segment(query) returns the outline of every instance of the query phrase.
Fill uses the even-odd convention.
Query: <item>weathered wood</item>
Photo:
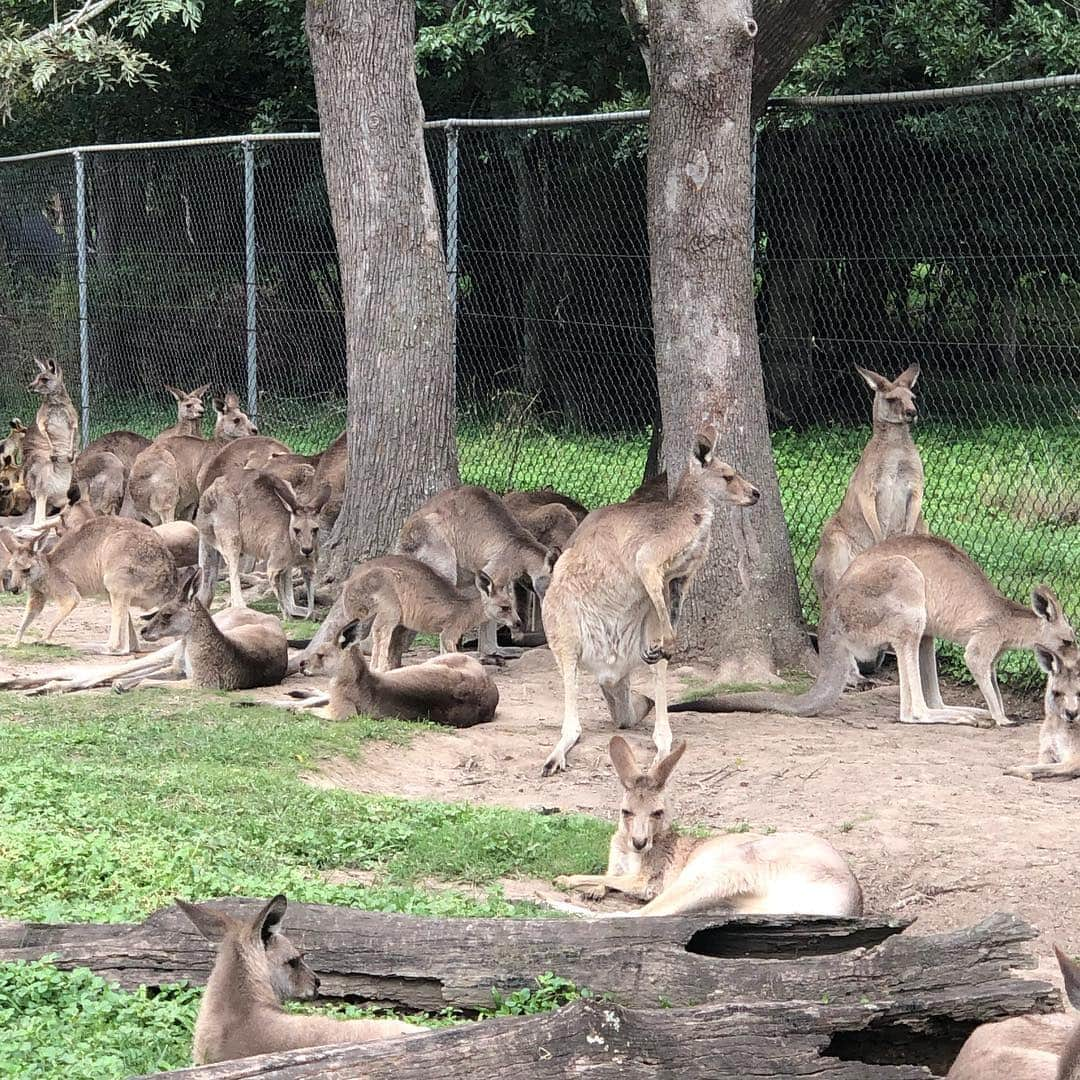
[[[494,988],[504,993],[532,984],[536,976],[549,970],[628,1006],[695,1005],[705,1002],[780,1002],[829,1000],[833,1003],[892,1002],[905,1007],[948,988],[948,1016],[966,1020],[1056,1008],[1057,996],[1048,984],[1013,980],[1011,970],[1033,965],[1022,946],[1035,932],[1015,915],[997,915],[965,930],[929,935],[899,932],[908,924],[889,918],[800,920],[717,916],[597,920],[436,919],[365,912],[325,905],[292,904],[285,925],[322,979],[322,995],[385,1002],[412,1009],[488,1009]],[[204,983],[213,960],[211,947],[175,908],[168,908],[136,926],[82,926],[0,925],[0,962],[54,955],[60,967],[85,966],[127,988],[181,981]],[[236,912],[256,901],[225,901]]]
[[[598,1002],[577,1002],[551,1014],[486,1021],[428,1036],[378,1044],[315,1048],[262,1056],[164,1074],[176,1080],[243,1080],[266,1077],[289,1080],[311,1077],[363,1077],[367,1080],[429,1080],[483,1080],[516,1076],[533,1080],[587,1075],[598,1080],[677,1078],[684,1080],[813,1077],[817,1080],[909,1080],[933,1076],[928,1068],[909,1065],[880,1065],[861,1060],[841,1060],[828,1052],[837,1031],[856,1032],[881,1019],[880,1009],[807,1005],[786,1008],[710,1006],[681,1010],[628,1010]]]

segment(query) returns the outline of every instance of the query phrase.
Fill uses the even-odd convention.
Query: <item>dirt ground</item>
[[[864,888],[868,911],[916,917],[923,932],[965,926],[999,910],[1016,911],[1042,931],[1035,948],[1043,972],[1052,975],[1051,942],[1080,951],[1080,896],[1075,869],[1080,861],[1080,830],[1076,826],[1080,784],[1034,783],[1002,775],[1008,765],[1035,759],[1041,700],[1014,696],[1007,704],[1021,726],[997,730],[896,724],[898,689],[891,685],[847,694],[833,717],[798,720],[774,715],[672,716],[675,737],[686,737],[691,745],[671,784],[671,805],[679,821],[719,829],[738,827],[810,830],[826,837],[848,856]],[[613,730],[595,681],[582,680],[583,741],[571,752],[569,772],[542,780],[540,766],[557,738],[561,717],[561,684],[549,650],[538,649],[494,672],[501,696],[496,722],[468,730],[425,735],[408,747],[371,745],[360,761],[327,761],[308,781],[360,792],[594,814],[613,821],[618,792],[605,749]],[[108,609],[88,601],[57,631],[58,644],[105,641]],[[651,755],[649,719],[641,729],[627,733],[642,759]],[[0,640],[7,640],[22,611],[5,605],[0,608]],[[707,671],[672,668],[670,695],[681,695],[686,675],[707,676]],[[973,687],[944,687],[949,703],[977,703]],[[28,672],[41,664],[9,661],[0,647],[0,669]],[[280,690],[256,694],[264,700],[282,700]]]

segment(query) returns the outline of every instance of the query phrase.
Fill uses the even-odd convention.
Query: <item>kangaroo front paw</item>
[[[1006,716],[1004,718],[994,721],[988,717],[988,721],[981,726],[991,727],[996,725],[998,727],[1007,727],[1018,726],[1018,722],[1010,717]]]

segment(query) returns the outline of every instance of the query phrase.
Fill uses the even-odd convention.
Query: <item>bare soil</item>
[[[968,925],[998,910],[1016,911],[1043,932],[1035,947],[1045,973],[1052,973],[1051,942],[1080,950],[1080,892],[1075,871],[1080,859],[1080,831],[1076,827],[1080,784],[1034,783],[1002,775],[1006,766],[1035,759],[1041,700],[1014,696],[1006,702],[1020,726],[1004,729],[898,725],[898,688],[888,685],[847,695],[829,718],[797,719],[772,715],[672,716],[675,736],[689,739],[690,749],[671,783],[671,804],[681,823],[717,829],[804,829],[825,836],[848,856],[865,890],[868,911],[916,917],[923,932]],[[557,739],[562,713],[562,685],[549,650],[538,649],[494,672],[502,696],[496,722],[471,729],[424,734],[409,746],[370,744],[359,761],[337,759],[324,762],[308,782],[362,792],[559,812],[580,811],[613,820],[618,792],[605,747],[614,730],[595,682],[583,678],[581,708],[585,736],[571,753],[569,772],[542,780],[540,766]],[[106,639],[107,608],[88,601],[57,631],[57,642],[77,647]],[[627,734],[644,761],[652,754],[648,721]],[[708,679],[707,670],[672,669],[669,693],[675,700],[689,676]],[[7,640],[22,613],[20,608],[0,605],[0,640]],[[973,687],[945,686],[948,703],[981,703]],[[0,648],[0,668],[28,672],[42,666],[39,662],[7,662]],[[542,883],[527,882],[512,890],[515,896],[545,895]],[[253,695],[265,700],[283,700],[280,689]]]

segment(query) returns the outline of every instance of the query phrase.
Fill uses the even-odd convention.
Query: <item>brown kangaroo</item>
[[[159,436],[149,447],[138,455],[131,470],[129,489],[134,509],[139,517],[153,525],[179,518],[194,519],[200,493],[198,478],[203,465],[232,440],[256,436],[257,429],[240,407],[239,398],[230,392],[223,400],[215,399],[214,406],[217,414],[213,439],[208,441],[196,436],[182,435]]]
[[[0,465],[0,517],[18,517],[24,515],[33,506],[33,501],[23,482],[22,467],[16,464]]]
[[[281,1003],[287,999],[314,999],[321,981],[305,961],[304,955],[280,930],[287,906],[286,896],[278,894],[251,919],[239,920],[212,906],[192,904],[177,898],[177,904],[203,936],[217,945],[217,955],[196,1020],[192,1058],[197,1066],[252,1056],[328,1044],[368,1042],[429,1033],[427,1029],[395,1020],[347,1020],[285,1012]]]
[[[289,696],[306,699],[305,706],[327,705],[328,718],[340,720],[356,715],[407,720],[428,719],[434,723],[457,728],[470,727],[493,719],[500,698],[496,685],[478,661],[461,653],[449,653],[425,662],[378,674],[368,667],[360,646],[360,623],[352,622],[342,630],[336,646],[327,643],[310,651],[301,662],[300,669],[304,674],[314,675],[329,670],[333,671],[329,695],[315,695],[296,691]]]
[[[341,510],[346,484],[346,473],[348,461],[347,444],[347,432],[342,432],[327,448],[320,456],[316,469],[314,483],[317,488],[324,483],[330,484],[331,496],[323,510],[323,520],[321,524],[324,533],[333,526]]]
[[[728,712],[776,712],[789,715],[816,716],[836,703],[844,688],[852,657],[870,659],[887,644],[894,648],[899,666],[901,723],[937,723],[985,726],[990,718],[999,726],[1010,725],[996,681],[996,660],[1005,649],[1033,649],[1037,644],[1054,651],[1075,643],[1075,635],[1054,592],[1044,585],[1033,589],[1030,609],[1003,597],[968,555],[941,537],[914,535],[888,539],[857,556],[827,603],[820,631],[821,670],[815,685],[803,695],[791,696],[768,692],[730,694],[679,703],[671,711]],[[965,661],[990,710],[944,706],[938,684],[934,638],[939,638],[965,646]]]
[[[1016,1017],[980,1025],[967,1039],[947,1075],[947,1080],[1080,1080],[1080,1026],[1075,1015],[1057,1013]],[[1054,951],[1062,973],[1067,997],[1074,1008],[1080,1008],[1080,967],[1055,946]]]
[[[623,791],[619,823],[610,845],[608,868],[604,875],[578,875],[556,878],[556,884],[585,890],[589,899],[600,900],[611,890],[646,902],[641,908],[619,915],[642,916],[680,915],[706,911],[728,911],[741,914],[861,916],[864,898],[858,882],[841,854],[829,842],[807,833],[735,834],[701,838],[676,833],[666,812],[664,791],[671,774],[686,749],[685,739],[645,772],[638,766],[630,745],[620,736],[612,737],[609,752]]]
[[[25,615],[12,643],[19,646],[27,629],[51,599],[59,605],[59,611],[41,639],[46,642],[83,597],[108,594],[111,606],[111,626],[106,652],[127,653],[137,650],[138,642],[129,609],[151,609],[176,591],[175,562],[162,540],[147,526],[123,518],[96,518],[60,539],[47,553],[44,549],[47,530],[28,540],[20,540],[8,530],[0,530],[0,543],[9,553],[8,565],[2,576],[4,589],[13,593],[29,591]]]
[[[642,661],[655,666],[655,721],[653,735],[659,760],[671,750],[671,734],[666,705],[666,664],[675,647],[675,631],[684,592],[708,555],[714,510],[721,503],[748,507],[759,501],[758,489],[713,455],[714,434],[701,435],[672,496],[618,504],[593,511],[582,523],[557,564],[543,604],[543,620],[549,644],[563,676],[565,700],[561,737],[542,767],[545,777],[566,768],[566,755],[582,736],[577,707],[578,670],[582,668],[596,674],[614,722],[622,729],[645,717],[652,703],[638,695],[636,702],[631,695],[630,676]]]
[[[204,398],[211,384],[206,384],[188,393],[170,386],[165,386],[166,391],[177,401],[177,423],[163,430],[159,436],[182,435],[202,437],[202,421],[205,414]]]
[[[910,432],[917,415],[913,391],[920,369],[915,363],[892,381],[861,367],[855,369],[874,392],[872,436],[862,452],[839,508],[825,524],[811,573],[821,608],[855,557],[874,544],[893,536],[927,532],[921,512],[925,476],[921,459]]]
[[[1006,770],[1006,774],[1033,780],[1068,780],[1080,778],[1080,650],[1073,646],[1067,646],[1055,652],[1036,645],[1034,649],[1037,660],[1048,676],[1044,700],[1044,721],[1040,732],[1038,763],[1017,766]]]
[[[459,586],[470,586],[481,571],[489,578],[499,602],[514,603],[514,583],[525,578],[539,598],[543,597],[559,552],[540,543],[518,523],[501,499],[489,490],[476,486],[463,486],[439,493],[411,515],[402,527],[397,552],[425,562],[448,581]],[[480,627],[478,650],[482,656],[497,656],[496,625],[490,620]]]
[[[36,414],[35,421],[25,433],[22,444],[24,483],[34,501],[34,524],[41,524],[47,515],[48,506],[60,507],[72,480],[72,469],[79,443],[79,426],[78,415],[65,387],[62,370],[55,360],[35,360],[39,372],[28,386],[31,392],[41,395],[44,399]]]
[[[237,469],[265,469],[272,460],[278,457],[292,455],[290,448],[282,442],[267,436],[254,435],[241,441],[233,441],[219,447],[205,457],[197,473],[197,484],[199,492],[205,492],[215,480]]]
[[[126,491],[126,471],[123,461],[115,454],[109,451],[100,450],[92,453],[82,453],[77,457],[73,472],[73,482],[86,496],[88,502],[99,515],[119,515]]]

